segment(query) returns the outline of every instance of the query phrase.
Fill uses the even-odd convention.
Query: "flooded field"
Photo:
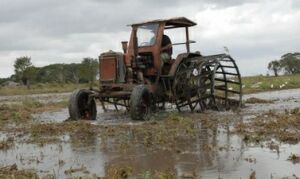
[[[51,93],[47,94],[41,94],[23,95],[3,96],[0,96],[0,104],[17,104],[25,100],[35,100],[44,103],[55,102],[59,102],[68,99],[71,93]]]
[[[209,178],[300,178],[300,172],[300,89],[295,89],[244,95],[245,106],[237,111],[227,111],[223,112],[209,111],[202,113],[178,113],[170,107],[166,111],[162,111],[154,115],[150,121],[132,121],[125,111],[114,112],[116,111],[103,112],[99,106],[97,121],[68,121],[68,108],[54,108],[39,111],[32,114],[33,118],[24,122],[16,122],[8,120],[1,125],[0,136],[0,178],[14,175],[19,176],[53,178],[75,178],[81,176],[89,178]],[[69,94],[27,96],[25,100],[34,99],[42,103],[53,103],[67,100]],[[6,97],[0,97],[0,104],[15,104],[22,100],[23,96]]]

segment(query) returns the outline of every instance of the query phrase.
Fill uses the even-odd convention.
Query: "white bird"
[[[223,47],[227,55],[228,53],[229,55],[229,51],[228,47],[225,46]]]

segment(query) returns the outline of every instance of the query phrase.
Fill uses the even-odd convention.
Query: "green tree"
[[[64,83],[65,81],[65,74],[64,76],[65,70],[65,64],[52,64],[42,67],[39,71],[37,77],[37,81],[40,82],[44,83],[49,82]]]
[[[289,53],[285,54],[281,57],[280,64],[282,69],[288,74],[293,74],[300,73],[300,53],[296,53],[298,52],[294,53]]]
[[[99,66],[98,61],[97,59],[89,58],[84,58],[82,62],[81,61],[80,73],[82,77],[87,79],[89,82],[91,88],[96,79],[97,73],[98,75]]]
[[[71,64],[65,65],[65,73],[64,73],[66,81],[69,82],[76,83],[77,85],[80,81],[80,70],[81,64],[77,64],[73,63]]]
[[[274,74],[277,78],[278,75],[278,73],[281,69],[281,66],[279,61],[277,60],[273,60],[275,61],[271,61],[268,65],[268,69],[274,72]]]
[[[33,84],[36,80],[39,69],[39,68],[32,66],[30,66],[24,70],[23,75],[23,79],[24,77],[27,81],[26,84],[29,89],[32,82]]]
[[[25,75],[24,76],[24,71],[28,68],[32,66],[31,59],[30,57],[25,56],[17,58],[14,64],[15,72],[17,79],[19,82],[20,80],[24,83],[23,84],[27,85],[27,79]]]
[[[7,81],[11,80],[8,78],[0,78],[0,88],[1,86],[1,85]]]

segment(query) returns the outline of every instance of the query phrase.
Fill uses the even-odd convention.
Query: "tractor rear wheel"
[[[148,120],[150,115],[151,109],[152,100],[151,95],[149,91],[146,87],[145,85],[139,85],[135,87],[134,88],[130,97],[130,114],[132,119],[135,120]]]
[[[69,110],[70,118],[74,120],[86,119],[89,120],[96,120],[97,111],[96,106],[95,100],[94,99],[90,99],[89,96],[91,93],[91,91],[85,89],[81,89],[79,90],[75,90],[70,97],[68,106]]]

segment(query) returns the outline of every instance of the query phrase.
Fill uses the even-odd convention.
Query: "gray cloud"
[[[30,55],[34,64],[40,66],[51,63],[66,62],[80,62],[81,58],[88,56],[97,57],[101,52],[111,49],[120,51],[120,41],[128,39],[130,30],[126,25],[131,23],[159,18],[166,18],[176,16],[185,16],[197,22],[198,26],[191,29],[191,36],[199,43],[192,46],[194,50],[200,50],[205,54],[219,53],[223,51],[223,46],[228,46],[232,55],[236,57],[241,67],[243,74],[252,74],[265,73],[267,61],[277,58],[283,53],[291,51],[299,51],[298,45],[300,34],[300,3],[295,0],[281,0],[269,1],[247,0],[243,1],[237,0],[201,0],[197,1],[187,0],[162,1],[158,0],[147,1],[141,0],[116,0],[112,1],[100,0],[42,0],[0,0],[0,77],[10,76],[13,72],[13,62],[17,56]]]

